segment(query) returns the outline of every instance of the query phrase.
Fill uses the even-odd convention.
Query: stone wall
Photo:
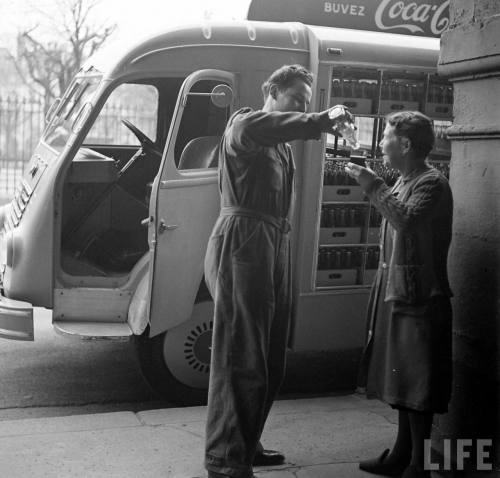
[[[432,447],[442,452],[445,437],[455,444],[457,439],[493,439],[492,455],[494,459],[493,470],[485,475],[500,476],[500,293],[500,0],[451,0],[450,9],[451,18],[449,28],[442,34],[439,73],[449,77],[454,85],[454,123],[449,132],[452,143],[452,153],[450,179],[455,201],[453,241],[449,261],[450,278],[454,292],[454,387],[449,413],[436,419]],[[454,476],[479,477],[474,456],[466,461],[467,470],[464,474],[450,473]]]

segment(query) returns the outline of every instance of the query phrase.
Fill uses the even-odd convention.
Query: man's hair
[[[273,84],[277,85],[278,89],[282,91],[291,86],[296,80],[300,80],[310,86],[313,84],[313,77],[312,73],[301,65],[296,64],[294,65],[284,65],[272,73],[268,79],[262,84],[262,92],[265,100],[269,94],[270,89]]]
[[[435,138],[434,130],[432,120],[425,115],[417,111],[402,111],[387,115],[386,120],[394,129],[397,136],[409,138],[411,145],[411,149],[420,157],[427,157],[434,146]]]

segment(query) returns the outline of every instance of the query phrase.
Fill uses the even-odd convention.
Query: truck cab
[[[184,404],[202,403],[208,386],[213,304],[204,282],[203,263],[207,241],[219,211],[218,146],[228,118],[241,105],[258,109],[263,104],[259,85],[281,64],[300,63],[315,74],[311,111],[319,111],[335,104],[345,104],[356,117],[363,158],[389,182],[395,174],[383,166],[377,147],[383,130],[385,113],[401,109],[418,109],[433,117],[439,138],[430,160],[446,173],[450,151],[444,133],[451,120],[451,86],[435,74],[440,44],[437,39],[286,23],[244,21],[239,23],[209,23],[165,31],[126,49],[101,52],[84,66],[48,114],[48,122],[12,201],[4,207],[0,244],[2,289],[0,304],[0,337],[33,341],[33,306],[52,309],[54,330],[72,339],[135,340],[143,372],[153,387],[171,401]],[[350,386],[354,386],[357,362],[364,342],[365,309],[377,265],[379,218],[359,188],[343,172],[343,165],[353,153],[341,138],[326,134],[320,141],[293,142],[297,174],[292,236],[297,317],[294,329],[294,354],[333,353],[342,364]]]

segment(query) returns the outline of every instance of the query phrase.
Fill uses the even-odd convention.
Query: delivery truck
[[[450,84],[435,74],[440,46],[437,38],[305,25],[300,23],[244,21],[204,23],[167,30],[137,43],[134,47],[102,50],[81,68],[64,94],[48,111],[46,127],[12,199],[2,210],[0,249],[1,296],[0,301],[0,337],[21,340],[34,340],[33,307],[50,308],[55,331],[72,339],[135,340],[141,366],[149,382],[168,399],[179,404],[203,403],[208,385],[213,304],[204,282],[203,265],[207,241],[220,209],[216,151],[229,116],[241,106],[262,106],[261,83],[282,64],[302,64],[315,74],[310,112],[343,103],[355,116],[361,148],[353,152],[340,136],[325,134],[320,140],[293,142],[296,167],[296,195],[292,234],[296,318],[292,355],[334,352],[339,361],[331,364],[332,374],[341,365],[354,387],[357,362],[364,343],[366,307],[371,285],[378,266],[380,217],[360,189],[344,172],[344,164],[355,153],[390,183],[397,176],[382,163],[378,146],[387,113],[407,109],[423,111],[433,119],[438,140],[429,160],[446,174],[450,152],[445,130],[451,124],[452,93]]]

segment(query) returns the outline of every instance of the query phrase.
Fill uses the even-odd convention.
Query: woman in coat
[[[402,174],[392,189],[370,169],[349,162],[345,170],[361,185],[373,204],[383,216],[381,229],[380,262],[370,301],[368,319],[368,333],[361,374],[368,396],[380,399],[398,410],[398,435],[392,451],[385,450],[379,457],[361,462],[359,468],[372,473],[410,478],[431,476],[425,468],[425,443],[430,437],[433,414],[446,412],[451,392],[451,293],[447,276],[447,258],[452,232],[453,199],[447,179],[425,161],[434,144],[434,134],[431,120],[419,112],[404,111],[388,115],[381,145],[385,164]]]

